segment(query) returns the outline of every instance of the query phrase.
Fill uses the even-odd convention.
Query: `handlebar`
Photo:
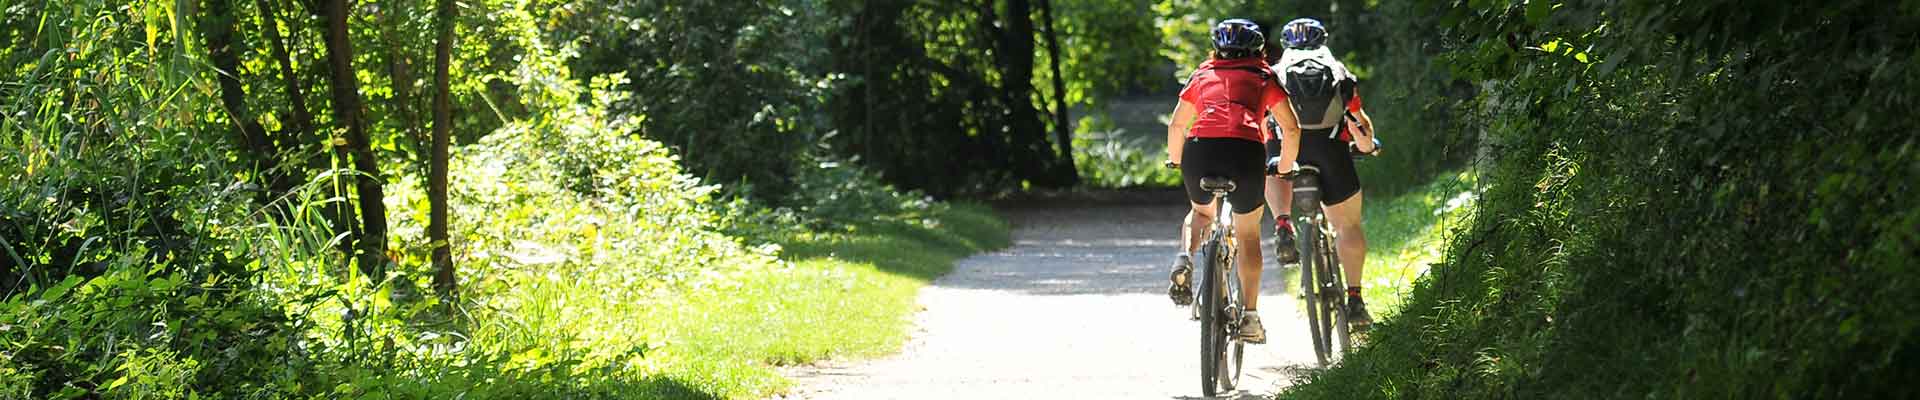
[[[1284,178],[1289,178],[1296,172],[1292,170],[1286,171],[1282,171],[1279,162],[1280,157],[1276,156],[1271,156],[1266,160],[1265,170],[1265,174],[1271,176],[1278,176]],[[1374,149],[1371,153],[1365,152],[1361,152],[1356,145],[1349,143],[1348,148],[1350,155],[1357,160],[1378,156],[1383,146],[1377,137],[1376,137],[1372,139]],[[1296,166],[1292,169],[1297,170],[1301,168],[1313,168],[1310,166]]]

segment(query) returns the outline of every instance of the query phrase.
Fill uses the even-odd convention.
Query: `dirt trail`
[[[959,261],[954,271],[921,291],[914,335],[901,354],[873,361],[791,369],[786,372],[798,382],[787,398],[814,399],[1169,399],[1200,398],[1197,322],[1188,321],[1186,309],[1174,307],[1165,296],[1166,265],[1176,248],[1175,227],[1185,208],[1175,206],[1105,206],[1082,208],[1049,207],[1002,211],[1015,227],[1013,247]],[[1313,359],[1296,301],[1282,289],[1283,279],[1269,263],[1262,289],[1261,313],[1269,334],[1269,345],[1248,346],[1241,389],[1224,398],[1265,398],[1297,375]]]

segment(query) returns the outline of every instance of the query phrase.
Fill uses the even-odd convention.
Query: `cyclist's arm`
[[[1358,109],[1353,113],[1357,118],[1359,129],[1356,129],[1354,135],[1355,139],[1354,144],[1358,150],[1364,153],[1373,153],[1376,149],[1374,145],[1374,133],[1376,129],[1367,113],[1362,109]]]
[[[1282,142],[1280,158],[1278,166],[1285,172],[1297,161],[1301,135],[1296,115],[1292,111],[1289,100],[1283,99],[1269,109],[1269,114],[1273,117],[1281,131],[1280,134]]]
[[[1348,113],[1355,117],[1354,126],[1350,127],[1354,148],[1363,153],[1371,154],[1377,151],[1374,134],[1376,130],[1370,117],[1364,110],[1361,94],[1356,81],[1352,83],[1355,87],[1351,96],[1348,100],[1346,106]]]
[[[1177,164],[1181,159],[1186,132],[1188,132],[1196,114],[1194,105],[1183,98],[1177,105],[1167,125],[1167,140],[1166,149],[1168,158],[1166,162]]]

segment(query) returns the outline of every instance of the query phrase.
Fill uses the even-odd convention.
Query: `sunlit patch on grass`
[[[1396,313],[1415,280],[1426,273],[1430,265],[1442,261],[1443,251],[1454,231],[1467,222],[1477,199],[1473,174],[1464,171],[1439,175],[1435,181],[1395,197],[1377,200],[1369,198],[1363,219],[1369,242],[1364,288],[1369,307],[1376,317]]]

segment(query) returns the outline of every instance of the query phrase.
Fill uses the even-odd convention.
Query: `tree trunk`
[[[279,14],[270,0],[255,0],[262,16],[262,29],[270,46],[271,54],[282,75],[283,88],[287,95],[289,103],[289,119],[280,138],[275,139],[283,148],[303,140],[302,136],[308,133],[312,127],[314,118],[307,107],[304,90],[304,84],[301,80],[291,61],[286,38],[282,36],[278,26]]]
[[[246,92],[239,78],[239,58],[236,53],[234,25],[236,19],[229,0],[207,0],[202,3],[204,14],[200,22],[210,60],[215,68],[216,80],[219,86],[221,104],[237,131],[237,138],[247,151],[253,167],[261,171],[272,171],[276,165],[277,153],[273,144],[258,121],[253,119],[245,101]]]
[[[1031,16],[1032,9],[1029,0],[1006,0],[1006,11],[1003,16],[995,16],[991,2],[982,7],[983,23],[996,43],[994,57],[1001,73],[1000,96],[1007,109],[1005,127],[1008,131],[1012,152],[1004,156],[1011,157],[1020,178],[1042,187],[1058,187],[1063,185],[1050,167],[1052,151],[1045,137],[1045,127],[1033,102],[1034,28]],[[1002,21],[999,27],[992,26],[994,20]]]
[[[866,9],[856,16],[855,25],[860,33],[860,57],[863,61],[859,63],[864,72],[860,83],[864,92],[862,98],[864,106],[860,111],[865,121],[859,130],[858,151],[869,162],[879,161],[877,156],[881,147],[876,144],[877,137],[875,133],[879,128],[874,117],[879,108],[876,103],[879,84],[886,81],[875,74],[875,65],[880,58],[875,56],[873,49],[876,41],[874,37],[875,25],[869,25],[869,12],[876,7],[873,2],[866,2]]]
[[[261,29],[270,47],[271,55],[277,65],[282,76],[283,89],[288,97],[289,107],[289,117],[278,134],[271,138],[277,151],[284,151],[301,142],[313,124],[313,117],[307,109],[301,81],[293,67],[287,49],[286,39],[282,36],[278,26],[279,15],[271,0],[256,0],[256,5],[261,16]],[[271,186],[275,195],[283,195],[292,191],[294,187],[300,184],[299,180],[303,179],[298,171],[287,171],[274,179]]]
[[[359,252],[360,271],[376,282],[383,279],[385,272],[386,226],[383,188],[376,158],[361,119],[361,97],[358,91],[358,84],[352,64],[352,49],[349,36],[348,15],[350,9],[344,0],[324,0],[326,26],[324,38],[330,73],[330,82],[335,120],[345,132],[344,150],[351,155],[353,165],[357,173],[356,185],[360,215],[362,222],[360,234],[356,241]]]
[[[306,165],[307,171],[322,171],[330,168],[326,155],[330,153],[343,162],[349,158],[340,146],[332,145],[332,136],[317,134],[315,119],[307,103],[305,82],[291,61],[289,41],[305,32],[304,26],[296,22],[303,20],[298,12],[285,19],[290,31],[282,36],[275,22],[282,17],[275,5],[284,5],[288,9],[298,9],[293,0],[256,0],[256,5],[260,8],[264,23],[263,31],[267,34],[273,56],[283,75],[283,85],[288,97],[290,117],[279,139],[283,148],[295,148],[296,144],[320,144],[328,151],[316,152],[306,148],[298,148],[295,153]],[[346,239],[338,242],[339,250],[352,257],[359,232],[351,207],[343,202],[333,202],[324,210],[335,235],[341,235]],[[313,15],[324,15],[315,4],[302,1]],[[346,189],[335,180],[332,187],[333,193],[344,195]],[[282,192],[290,192],[296,183],[287,180]]]
[[[433,282],[436,290],[442,297],[451,297],[456,289],[455,268],[452,260],[448,230],[450,225],[450,211],[448,201],[448,155],[451,138],[452,122],[450,92],[450,75],[451,45],[456,14],[454,0],[438,0],[436,19],[437,42],[435,51],[433,111],[434,115],[429,172],[429,187],[430,217],[428,232],[431,250],[431,261],[435,270]]]
[[[1038,4],[1045,29],[1045,38],[1049,51],[1052,76],[1054,112],[1055,137],[1059,150],[1060,163],[1056,174],[1065,180],[1066,186],[1073,186],[1079,183],[1071,140],[1070,116],[1066,101],[1067,93],[1061,67],[1062,49],[1059,44],[1051,0],[1039,0]]]

